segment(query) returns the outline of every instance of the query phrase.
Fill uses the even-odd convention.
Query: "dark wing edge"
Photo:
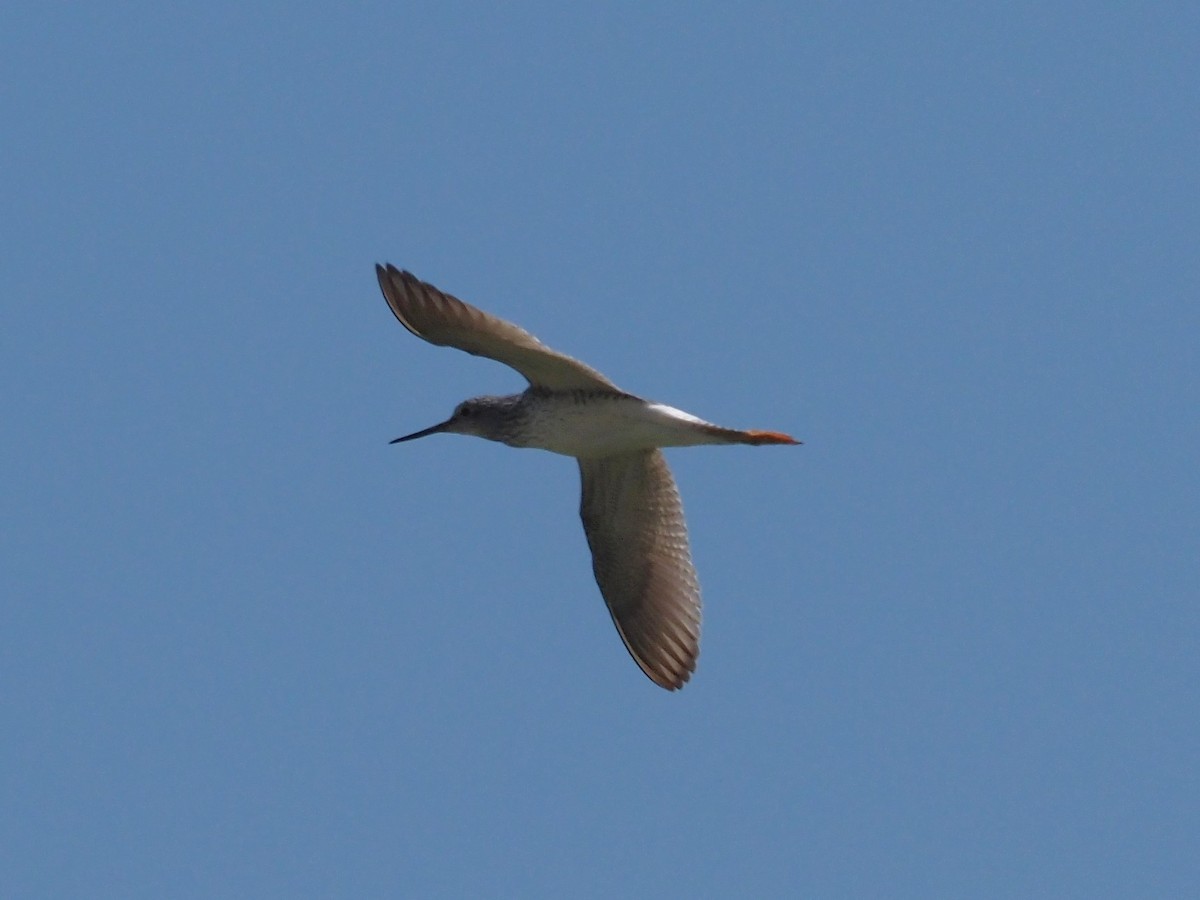
[[[491,359],[514,368],[534,386],[555,390],[620,390],[602,374],[583,363],[548,347],[533,335],[516,325],[482,311],[390,264],[376,266],[377,278],[384,297],[397,320],[412,334],[434,345],[454,347],[470,354]]]
[[[698,581],[690,555],[682,504],[675,482],[661,451],[653,450],[596,459],[579,459],[582,487],[580,511],[592,556],[594,574],[613,621],[631,657],[651,680],[667,690],[678,690],[690,679],[698,661],[701,625],[701,601]]]

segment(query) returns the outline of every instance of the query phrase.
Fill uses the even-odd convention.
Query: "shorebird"
[[[691,558],[683,509],[675,481],[659,448],[708,444],[791,445],[800,443],[782,432],[726,429],[674,408],[626,393],[592,367],[550,348],[519,327],[484,312],[389,264],[375,267],[380,287],[394,315],[408,331],[434,345],[447,346],[506,364],[525,377],[530,386],[520,395],[475,397],[459,404],[447,421],[391,441],[396,444],[440,433],[473,435],[519,448],[538,448],[577,458],[582,482],[580,513],[591,553],[595,578],[618,632],[632,658],[651,680],[668,691],[681,688],[694,672],[699,652],[702,596]]]

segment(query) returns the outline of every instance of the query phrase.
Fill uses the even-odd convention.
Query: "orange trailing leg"
[[[802,443],[786,434],[778,432],[758,430],[749,430],[742,432],[745,438],[744,443],[756,445],[776,444],[781,445],[797,445]]]

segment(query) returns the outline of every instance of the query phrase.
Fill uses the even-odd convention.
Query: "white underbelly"
[[[554,398],[539,405],[530,422],[528,434],[521,444],[575,457],[604,456],[662,447],[714,443],[721,443],[720,439],[696,426],[708,425],[704,421],[674,408],[630,398],[591,397],[581,400],[568,395]]]

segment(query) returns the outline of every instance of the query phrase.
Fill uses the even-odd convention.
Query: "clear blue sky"
[[[0,33],[3,531],[0,555],[0,895],[7,897],[1176,897],[1200,895],[1200,414],[1200,15],[1193,4],[603,4],[16,4]],[[395,263],[587,360],[626,388],[726,425],[790,431],[804,447],[672,450],[707,605],[700,671],[678,695],[655,688],[625,655],[591,577],[571,460],[453,436],[392,447],[387,440],[441,420],[465,396],[520,389],[514,372],[415,340],[392,319],[374,280],[375,261]]]

